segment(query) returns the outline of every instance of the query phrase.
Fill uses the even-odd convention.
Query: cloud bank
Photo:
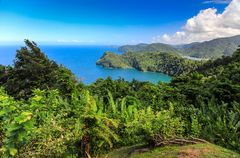
[[[187,20],[186,24],[182,27],[181,31],[179,31],[172,35],[166,34],[165,34],[161,36],[157,36],[153,37],[152,42],[156,43],[157,42],[162,42],[174,44],[179,44],[205,41],[217,38],[223,37],[227,37],[236,35],[240,35],[240,0],[232,0],[222,13],[218,14],[217,9],[213,8],[205,9],[207,10],[202,10],[195,16]]]

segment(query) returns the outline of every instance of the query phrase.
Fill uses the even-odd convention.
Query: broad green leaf
[[[15,156],[17,153],[17,149],[13,148],[11,148],[10,147],[9,152],[11,156]]]

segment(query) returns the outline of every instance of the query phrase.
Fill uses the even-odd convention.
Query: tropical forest
[[[121,78],[114,80],[112,78],[100,79],[90,85],[86,85],[79,81],[70,70],[50,59],[43,53],[36,43],[25,40],[26,46],[22,47],[17,51],[13,66],[1,66],[0,75],[0,118],[1,122],[0,127],[0,153],[1,157],[94,157],[107,157],[109,152],[117,148],[130,147],[126,153],[126,157],[152,150],[158,147],[191,145],[210,146],[210,150],[217,151],[226,148],[216,157],[239,157],[240,145],[240,49],[236,50],[233,55],[207,61],[174,77],[170,83],[160,82],[156,84],[134,80],[129,82]]]

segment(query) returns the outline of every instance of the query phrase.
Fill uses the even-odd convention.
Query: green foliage
[[[201,127],[198,120],[196,116],[192,115],[191,118],[191,136],[195,137],[199,137],[201,132]]]
[[[86,150],[87,153],[90,153],[90,149],[92,150],[91,154],[92,153],[96,152],[100,148],[106,143],[108,144],[111,149],[113,146],[112,139],[118,141],[118,135],[114,133],[113,129],[118,127],[118,124],[116,120],[107,117],[106,113],[103,112],[103,104],[98,105],[101,107],[98,107],[96,102],[94,98],[90,96],[88,91],[85,92],[84,93],[84,98],[82,98],[84,102],[83,107],[82,114],[81,118],[84,124],[84,126],[82,130],[83,134],[83,136],[81,142],[81,148],[84,149],[82,153],[82,155],[84,155]]]
[[[6,66],[0,65],[0,83],[1,85],[7,82],[8,78],[8,72],[11,71],[11,67],[10,66]]]
[[[25,145],[23,142],[28,139],[29,133],[29,128],[32,124],[31,119],[32,114],[29,112],[22,112],[18,111],[19,106],[20,102],[18,102],[14,101],[14,99],[6,95],[2,88],[0,90],[0,115],[1,125],[0,129],[2,137],[2,141],[3,143],[0,151],[3,155],[3,157],[14,156],[18,152],[19,148],[19,146],[21,146]]]
[[[94,95],[101,97],[102,97],[105,102],[105,104],[108,100],[108,92],[110,91],[112,96],[114,100],[118,98],[119,99],[123,98],[130,95],[130,96],[134,95],[133,89],[132,91],[130,86],[128,82],[124,81],[124,79],[113,80],[111,77],[109,77],[104,80],[103,79],[99,79],[94,83],[89,86],[88,85],[89,92],[90,90],[93,94]]]
[[[59,95],[57,91],[44,91],[38,90],[34,90],[34,96],[27,101],[22,102],[16,101],[12,98],[7,96],[5,92],[1,91],[1,119],[4,120],[1,130],[4,136],[4,143],[1,150],[4,155],[12,156],[17,155],[21,157],[26,156],[45,156],[78,155],[84,155],[86,150],[86,152],[95,154],[101,149],[108,149],[106,145],[108,144],[110,148],[113,147],[113,140],[118,141],[120,137],[114,132],[118,125],[121,120],[121,128],[136,118],[138,113],[137,108],[139,103],[135,98],[129,97],[123,98],[120,102],[115,103],[109,91],[109,108],[105,108],[101,101],[92,97],[87,90],[80,93],[73,94],[70,105],[68,101],[62,99]],[[16,107],[18,102],[22,104]],[[122,129],[119,128],[120,134]],[[111,115],[113,111],[115,115]]]
[[[217,105],[216,106],[213,98],[212,100],[207,103],[209,104],[204,104],[202,105],[198,115],[199,117],[199,122],[204,125],[202,130],[201,133],[202,137],[212,142],[235,150],[239,150],[240,148],[240,132],[239,134],[240,128],[240,104],[235,102],[231,105],[231,111],[229,108],[230,105],[226,104]]]
[[[49,60],[45,54],[41,51],[37,44],[28,40],[25,40],[26,47],[23,47],[19,50],[17,50],[16,58],[14,62],[14,66],[12,67],[0,68],[0,82],[1,84],[11,96],[13,96],[18,99],[28,99],[32,95],[32,90],[36,88],[42,89],[59,89],[62,95],[68,98],[77,83],[75,78],[71,71],[67,69],[62,66],[58,66],[55,61]]]
[[[159,137],[162,139],[160,140],[166,140],[171,138],[182,137],[183,135],[184,128],[184,124],[179,117],[174,117],[174,111],[172,106],[169,110],[164,110],[156,113],[149,107],[144,110],[140,110],[136,116],[133,121],[127,123],[127,131],[129,135],[136,135],[142,137],[143,140],[151,145],[153,141]]]
[[[201,67],[198,68],[196,72],[193,72],[187,75],[180,76],[174,79],[171,84],[179,90],[179,92],[186,96],[186,100],[187,104],[193,104],[194,108],[194,115],[189,112],[187,116],[191,118],[194,116],[198,119],[198,123],[201,127],[200,133],[198,132],[200,136],[214,143],[239,151],[239,123],[240,119],[239,117],[240,87],[240,83],[238,77],[240,73],[240,57],[239,59],[240,50],[238,49],[233,55],[232,57],[223,57],[217,60],[208,62]]]
[[[107,143],[111,148],[113,144],[111,140],[118,140],[118,137],[113,130],[118,127],[117,121],[108,117],[99,107],[102,104],[98,105],[93,97],[89,95],[88,91],[83,92],[74,97],[71,102],[76,104],[71,105],[59,95],[58,91],[48,91],[34,90],[34,96],[27,101],[22,102],[16,101],[10,97],[1,89],[0,94],[0,114],[1,123],[0,130],[3,137],[3,146],[1,146],[1,154],[6,157],[18,155],[19,157],[38,156],[47,156],[52,157],[53,155],[61,157],[65,155],[72,156],[81,155],[85,154],[85,151],[89,153],[94,153],[106,145]]]

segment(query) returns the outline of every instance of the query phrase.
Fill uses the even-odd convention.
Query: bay
[[[141,81],[149,81],[153,83],[156,83],[160,81],[165,82],[170,82],[171,78],[170,76],[161,73],[147,72],[141,72],[134,69],[114,69],[104,68],[95,64],[98,59],[102,56],[105,51],[110,51],[117,52],[117,47],[111,46],[84,46],[56,45],[52,46],[44,45],[40,45],[41,50],[52,60],[55,60],[58,64],[62,64],[73,72],[77,76],[79,80],[86,84],[90,84],[94,82],[99,78],[106,78],[110,76],[114,79],[123,78],[128,81],[132,81],[134,79]],[[16,54],[16,50],[20,48],[20,46],[0,46],[0,64],[5,65],[12,65]]]

